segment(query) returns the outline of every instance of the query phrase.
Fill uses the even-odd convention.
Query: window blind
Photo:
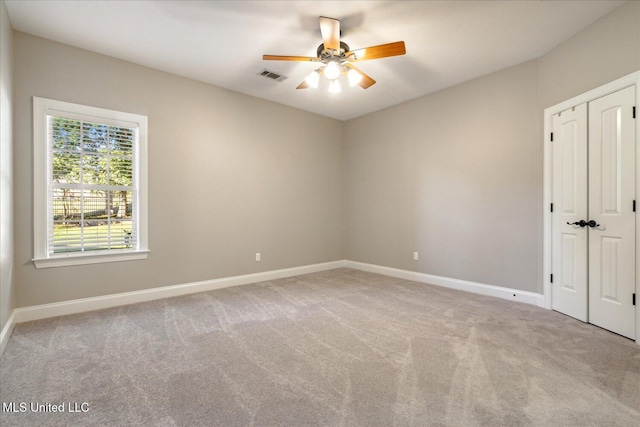
[[[111,250],[129,250],[138,248],[137,207],[136,156],[137,128],[110,120],[102,120],[65,113],[46,116],[49,168],[47,247],[50,255],[55,254]]]

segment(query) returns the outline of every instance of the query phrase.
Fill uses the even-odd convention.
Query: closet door
[[[552,270],[553,274],[552,291],[552,309],[586,322],[588,321],[588,310],[587,297],[588,293],[587,254],[587,226],[575,224],[587,219],[587,105],[583,104],[553,116],[553,190],[552,241]]]
[[[596,221],[589,226],[589,322],[635,340],[635,317],[632,296],[635,290],[635,214],[633,207],[635,196],[635,125],[632,115],[636,88],[631,87],[589,102],[589,220]]]

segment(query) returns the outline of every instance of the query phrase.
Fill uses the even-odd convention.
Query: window
[[[34,97],[34,263],[38,268],[147,258],[147,198],[146,193],[147,117],[143,116]]]

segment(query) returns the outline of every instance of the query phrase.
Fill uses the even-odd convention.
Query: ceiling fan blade
[[[308,83],[307,82],[303,80],[301,84],[296,87],[296,89],[305,89],[309,87]]]
[[[336,19],[324,17],[320,16],[319,19],[320,27],[323,40],[324,48],[329,49],[336,51],[340,51],[340,21]]]
[[[297,56],[292,56],[270,55],[263,55],[263,60],[271,60],[294,61],[299,61],[314,62],[318,61],[318,58],[313,57]]]
[[[347,57],[353,56],[353,61],[362,61],[383,58],[393,56],[404,55],[406,52],[404,41],[399,41],[397,42],[391,43],[353,50],[347,53]]]
[[[362,78],[358,84],[360,86],[364,89],[368,88],[376,83],[376,81],[369,76],[353,65],[349,63],[345,63],[344,65],[349,68],[354,70],[359,73],[362,77]]]

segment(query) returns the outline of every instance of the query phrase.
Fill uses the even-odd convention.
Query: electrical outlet
[[[261,255],[260,253],[256,253],[255,256],[255,260],[257,261],[261,261]]]
[[[418,252],[413,252],[413,260],[417,261],[418,259],[419,261],[419,256]]]

